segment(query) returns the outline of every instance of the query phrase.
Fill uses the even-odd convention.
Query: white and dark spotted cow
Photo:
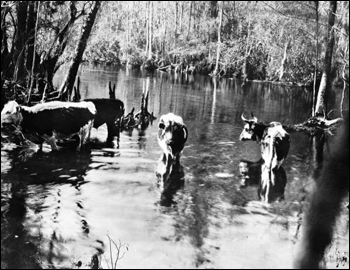
[[[290,137],[280,122],[272,122],[268,125],[258,122],[257,118],[252,115],[252,119],[246,119],[242,113],[242,120],[246,122],[246,124],[240,136],[240,140],[244,141],[247,140],[253,140],[260,144],[262,158],[263,160],[261,176],[261,195],[267,203],[269,199],[270,188],[276,185],[275,181],[277,173],[286,157],[289,151],[290,145]]]
[[[19,105],[16,101],[9,101],[4,107],[1,113],[1,126],[10,125],[14,125],[20,127],[24,137],[33,142],[40,145],[42,149],[42,144],[45,140],[51,146],[52,150],[57,150],[56,139],[70,138],[74,136],[79,136],[79,149],[88,142],[96,111],[95,105],[91,102],[68,102],[54,101],[35,105],[31,107]]]
[[[158,133],[157,137],[159,145],[163,151],[163,153],[159,161],[157,170],[156,174],[161,181],[164,189],[167,189],[170,183],[169,178],[170,174],[176,174],[181,175],[180,156],[182,152],[188,137],[188,132],[187,128],[184,123],[182,118],[172,113],[168,113],[168,114],[161,116],[158,126]]]

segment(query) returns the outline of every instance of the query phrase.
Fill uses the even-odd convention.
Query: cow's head
[[[21,122],[23,118],[21,113],[20,110],[21,108],[19,104],[15,101],[9,101],[4,107],[2,111],[1,112],[1,126],[6,125],[10,125],[14,124],[15,125],[19,125]]]
[[[170,154],[173,158],[179,155],[183,149],[188,136],[188,132],[187,128],[183,122],[182,118],[172,113],[165,114],[160,119],[158,126],[158,142],[164,153],[165,154]]]
[[[251,112],[252,118],[250,119],[248,119],[244,117],[244,112],[241,116],[242,120],[246,123],[243,130],[240,135],[240,140],[244,141],[246,140],[250,140],[257,141],[257,132],[259,128],[258,125],[258,120]]]

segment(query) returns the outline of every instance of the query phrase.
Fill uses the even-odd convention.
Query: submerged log
[[[136,126],[142,130],[146,129],[148,127],[151,122],[151,125],[156,118],[155,116],[154,118],[153,112],[151,113],[148,112],[148,105],[149,93],[149,89],[147,89],[145,93],[145,90],[142,94],[141,101],[141,110],[137,113],[135,114]]]
[[[313,116],[304,122],[299,124],[283,125],[284,129],[288,132],[299,132],[301,131],[309,133],[310,135],[323,134],[331,135],[334,136],[339,126],[339,124],[343,122],[343,118],[338,118],[330,120],[327,119],[323,116]]]
[[[153,124],[153,121],[158,118],[156,118],[153,113],[154,112],[150,113],[149,114],[148,107],[149,92],[147,88],[146,92],[144,91],[141,98],[141,107],[140,111],[135,114],[134,113],[134,107],[131,111],[131,112],[126,115],[122,117],[120,125],[121,129],[121,131],[131,130],[134,128],[139,128],[140,130],[144,130],[150,125],[148,124]]]

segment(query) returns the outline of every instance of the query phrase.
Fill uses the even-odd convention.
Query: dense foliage
[[[110,64],[123,64],[129,67],[157,68],[167,70],[251,79],[293,82],[312,85],[316,70],[317,77],[321,77],[323,60],[326,49],[328,30],[327,16],[330,2],[284,1],[258,2],[230,1],[106,1],[101,3],[87,46],[84,50],[83,61]],[[1,78],[12,81],[28,88],[34,80],[40,90],[40,82],[48,83],[51,92],[53,76],[60,66],[74,58],[75,48],[80,39],[84,24],[95,1],[1,1]],[[335,40],[332,67],[332,78],[348,77],[349,57],[349,1],[338,1],[334,30]]]
[[[319,23],[317,27],[317,20],[315,3],[302,1],[257,2],[224,1],[223,6],[223,20],[221,29],[220,58],[220,75],[241,76],[245,59],[247,58],[248,79],[271,80],[279,80],[312,84],[316,62],[318,74],[322,69],[322,57],[325,50],[325,41],[327,33],[327,13],[329,6],[329,2],[320,2],[317,11]],[[89,47],[86,53],[86,60],[107,63],[128,63],[134,65],[141,65],[148,57],[147,45],[148,39],[147,26],[150,19],[152,28],[152,56],[154,60],[164,59],[166,63],[189,65],[194,62],[198,71],[207,74],[212,72],[216,61],[218,17],[218,1],[173,1],[169,2],[157,1],[145,2],[133,1],[106,2],[102,9],[100,18],[96,26],[96,33],[91,39]],[[348,66],[348,37],[349,27],[348,22],[349,2],[339,2],[337,11],[336,32],[337,38],[334,59],[334,76],[338,76],[344,66]],[[286,55],[283,70],[281,75],[281,64],[285,53]],[[148,15],[152,8],[152,18]]]

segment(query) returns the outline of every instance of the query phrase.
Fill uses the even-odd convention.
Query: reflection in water
[[[286,173],[282,166],[281,165],[278,169],[272,170],[268,170],[266,166],[263,166],[261,176],[261,183],[259,189],[259,193],[260,199],[266,202],[280,201],[284,199],[284,194],[285,188],[287,181]],[[274,179],[273,181],[271,180]]]
[[[261,159],[255,162],[250,161],[242,159],[241,159],[239,163],[239,170],[241,177],[241,181],[240,186],[243,187],[257,185],[259,185],[261,181],[261,170],[263,162],[263,160]]]
[[[1,240],[9,249],[22,253],[22,248],[16,248],[20,242],[25,241],[24,248],[30,247],[24,255],[18,253],[18,256],[25,256],[25,258],[16,260],[17,256],[12,253],[8,254],[8,267],[17,268],[38,267],[39,261],[43,267],[53,267],[63,264],[70,256],[67,246],[67,241],[72,234],[87,237],[89,233],[89,224],[84,207],[84,198],[80,187],[86,183],[84,178],[90,162],[90,153],[77,152],[68,148],[53,152],[45,153],[23,148],[8,153],[12,162],[12,167],[2,179],[2,186],[8,186],[6,190],[2,190],[2,196],[6,195],[11,198],[2,212],[2,224],[7,223],[13,225],[2,227],[2,233],[7,236]],[[75,200],[68,202],[67,197],[73,196]],[[12,242],[6,241],[12,238]],[[72,221],[67,224],[68,219]],[[44,260],[38,258],[46,258]]]
[[[271,171],[271,173],[274,173],[275,184],[270,186],[267,191],[266,181],[270,181],[270,177],[263,174],[269,173],[266,168],[263,164],[263,160],[261,159],[255,162],[250,161],[242,159],[239,163],[239,170],[241,177],[240,187],[254,186],[258,186],[258,196],[260,200],[268,202],[280,201],[284,199],[284,194],[287,181],[286,173],[282,166],[275,171]],[[264,180],[265,177],[269,180]]]
[[[175,195],[178,190],[184,187],[185,176],[183,166],[179,163],[177,163],[172,166],[172,169],[170,175],[169,174],[167,181],[168,183],[165,188],[164,185],[160,184],[160,181],[164,181],[160,178],[158,178],[157,186],[160,190],[161,192],[160,203],[161,206],[170,206],[175,203],[174,198]],[[167,166],[164,161],[163,159],[162,159],[158,161],[157,171],[162,171],[166,169],[160,167],[165,167]]]

